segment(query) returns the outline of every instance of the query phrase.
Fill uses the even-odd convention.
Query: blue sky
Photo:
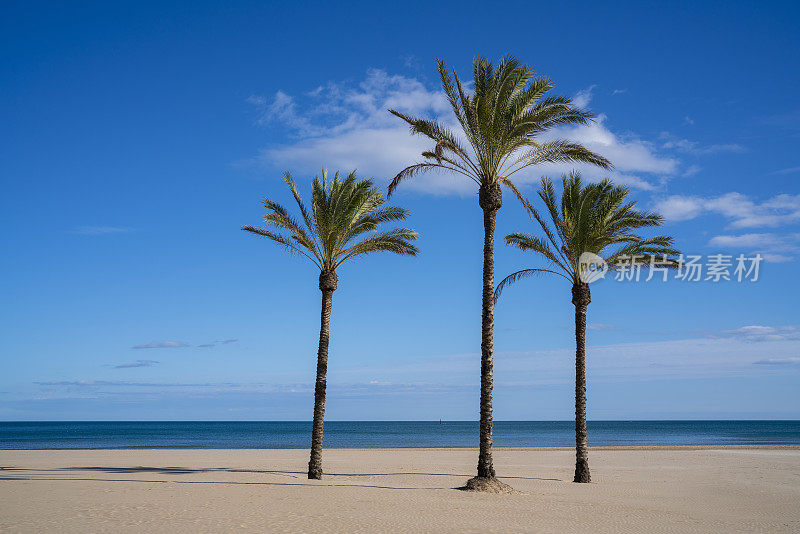
[[[572,96],[599,115],[594,126],[558,132],[582,141],[614,161],[613,179],[628,186],[642,207],[662,210],[679,247],[688,254],[763,254],[758,282],[596,282],[589,312],[589,414],[593,419],[800,418],[800,320],[796,306],[800,249],[800,56],[800,8],[795,3],[570,3],[506,3],[500,12],[481,3],[384,5],[380,3],[73,3],[5,2],[0,9],[0,218],[0,420],[147,419],[310,420],[320,297],[314,267],[238,229],[261,221],[263,196],[289,202],[280,173],[291,169],[303,190],[319,168],[358,170],[383,184],[427,146],[384,110],[389,107],[450,121],[436,78],[435,58],[441,56],[466,79],[476,53],[496,60],[510,52],[555,82],[554,93]],[[421,233],[419,258],[373,256],[340,269],[333,313],[327,417],[331,419],[477,419],[482,218],[471,185],[445,175],[414,179],[392,199],[413,212],[408,224]],[[525,281],[505,293],[496,310],[495,416],[498,420],[572,418],[573,321],[569,287],[556,278]],[[534,229],[516,200],[506,195],[496,235]],[[497,244],[497,277],[535,264],[534,258]],[[540,169],[517,179],[527,195],[542,173],[557,177],[566,167]],[[587,179],[605,176],[586,168]]]

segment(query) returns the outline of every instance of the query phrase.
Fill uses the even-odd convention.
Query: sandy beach
[[[514,495],[477,494],[454,490],[473,474],[476,451],[467,449],[327,450],[324,457],[326,475],[322,481],[306,480],[307,450],[110,450],[0,451],[0,532],[221,532],[225,531],[404,532],[797,532],[800,528],[800,448],[685,448],[592,449],[592,484],[571,483],[573,452],[567,449],[497,449],[494,456],[499,477],[521,492]]]

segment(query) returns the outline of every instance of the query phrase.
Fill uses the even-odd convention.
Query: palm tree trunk
[[[484,247],[483,270],[482,309],[481,372],[480,421],[480,443],[479,456],[477,469],[479,478],[496,478],[492,456],[493,434],[493,336],[494,248],[494,237],[497,212],[502,205],[502,195],[499,185],[492,187],[482,186],[479,193],[479,204],[483,208],[484,218]]]
[[[336,274],[324,272],[320,274],[320,289],[322,293],[321,320],[318,353],[312,432],[312,441],[308,473],[308,479],[322,479],[322,452],[324,420],[326,389],[327,362],[328,356],[330,319],[332,307],[332,297],[336,287]]]
[[[587,402],[586,391],[586,381],[585,342],[587,307],[591,300],[589,287],[587,283],[574,284],[572,290],[572,301],[575,307],[576,368],[575,395],[575,424],[576,446],[576,461],[574,482],[587,483],[591,481],[588,460],[587,425],[586,406]]]

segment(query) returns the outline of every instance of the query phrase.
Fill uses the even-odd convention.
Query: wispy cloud
[[[800,338],[796,327],[750,325],[695,338],[588,346],[590,372],[596,382],[613,382],[638,378],[652,380],[697,377],[748,375],[754,372],[754,362],[764,360],[767,353],[773,361],[792,361],[800,352]],[[459,388],[475,388],[474,362],[477,354],[453,354],[406,358],[401,362],[380,366],[365,366],[339,367],[329,375],[329,385],[337,396],[369,395],[392,391],[413,395],[423,392],[433,394]],[[261,381],[239,382],[188,383],[96,380],[61,380],[36,382],[39,386],[100,393],[106,391],[156,392],[160,389],[196,390],[203,395],[231,392],[275,392],[308,394],[313,391],[313,376],[302,376],[298,381],[265,382]],[[574,346],[555,349],[499,353],[495,373],[496,385],[504,387],[509,385],[568,384],[574,379]],[[764,372],[768,372],[769,364],[763,364]],[[431,382],[431,376],[436,376],[436,383]]]
[[[652,380],[730,376],[751,376],[756,373],[795,372],[800,351],[800,332],[796,326],[766,325],[746,325],[687,339],[593,345],[587,346],[589,370],[595,383],[645,379]],[[473,391],[477,389],[474,366],[478,353],[413,356],[382,365],[340,365],[329,374],[329,390],[334,397],[362,397],[373,400],[376,395],[394,395],[418,398],[422,395],[444,395],[456,391]],[[292,373],[262,380],[254,376],[249,381],[179,382],[67,379],[36,382],[45,396],[61,395],[92,396],[99,398],[163,398],[167,396],[202,398],[247,394],[309,395],[313,393],[313,374]],[[574,345],[561,348],[530,351],[504,351],[499,353],[495,371],[495,383],[502,388],[573,383],[574,375]]]
[[[764,117],[761,122],[766,125],[779,128],[793,133],[800,130],[800,108],[792,111],[786,112],[781,114]]]
[[[800,365],[800,357],[791,357],[789,358],[768,358],[759,360],[752,363],[759,365],[780,366]]]
[[[794,325],[784,326],[748,325],[733,329],[724,331],[719,335],[724,336],[731,337],[750,342],[778,341],[793,340],[800,340],[800,329]]]
[[[107,226],[81,226],[73,229],[73,233],[83,235],[103,235],[123,233],[131,232],[132,229],[123,227]]]
[[[133,362],[121,364],[114,366],[114,368],[119,369],[127,368],[146,367],[152,367],[160,362],[153,360],[137,360]]]
[[[227,339],[223,340],[218,340],[208,343],[201,344],[196,346],[203,348],[210,348],[214,347],[218,345],[224,345],[238,342],[238,339]]]
[[[677,137],[667,132],[662,132],[660,137],[663,143],[662,146],[666,149],[672,149],[680,152],[697,156],[707,155],[725,152],[741,153],[746,151],[745,147],[735,143],[720,144],[702,145],[694,141]],[[688,124],[694,123],[689,117],[685,117],[690,121]]]
[[[713,237],[707,245],[721,248],[744,249],[761,254],[767,261],[780,262],[791,261],[794,254],[800,253],[800,234],[779,235],[772,233],[751,233],[736,235],[720,235]]]
[[[592,85],[579,91],[574,95],[572,99],[575,106],[579,108],[584,109],[588,107],[592,99],[593,95],[593,91],[596,87],[596,85]]]
[[[759,203],[738,192],[731,192],[715,197],[706,197],[674,195],[657,201],[656,208],[667,219],[673,221],[680,221],[689,220],[708,213],[717,214],[729,219],[730,228],[776,227],[800,221],[800,195],[780,194]]]
[[[145,349],[168,348],[178,348],[191,347],[192,345],[182,342],[168,340],[166,341],[154,341],[149,343],[132,346],[133,349]],[[238,342],[238,339],[234,338],[229,338],[196,345],[196,347],[203,348],[208,348],[220,345],[232,344]]]
[[[298,131],[300,135],[314,135],[315,129],[311,121],[306,117],[302,116],[298,113],[296,104],[293,97],[281,91],[277,91],[273,99],[269,102],[264,97],[255,95],[249,97],[247,101],[257,107],[259,111],[257,122],[262,125],[277,121],[282,123]]]
[[[215,387],[220,384],[202,383],[174,383],[152,382],[111,381],[105,380],[63,380],[59,381],[41,381],[33,383],[42,386],[86,387],[182,387]]]
[[[254,161],[260,165],[281,167],[303,172],[318,172],[323,165],[343,171],[358,169],[361,174],[388,180],[411,162],[415,161],[428,144],[421,138],[409,135],[408,128],[404,122],[388,113],[390,107],[411,114],[438,118],[444,116],[448,109],[446,98],[441,92],[428,90],[419,80],[398,75],[390,75],[380,70],[370,70],[364,80],[355,87],[342,83],[333,82],[297,97],[278,92],[272,98],[257,97],[249,99],[257,108],[260,123],[283,126],[298,138],[296,142],[264,148]],[[453,177],[433,174],[429,179],[411,181],[409,187],[432,192],[464,192],[469,190],[467,184]]]
[[[657,189],[653,182],[659,177],[676,174],[680,160],[658,154],[652,144],[631,134],[623,135],[614,134],[605,124],[608,118],[604,114],[600,114],[593,123],[587,125],[559,128],[546,133],[541,138],[548,140],[560,137],[576,141],[609,159],[614,165],[614,170],[608,171],[589,165],[572,163],[545,165],[528,174],[526,181],[535,181],[541,173],[560,174],[578,168],[587,179],[598,179],[609,176],[619,183],[643,190]]]
[[[627,93],[628,89],[626,88],[622,89],[615,89],[612,91],[612,95],[615,95]]]
[[[693,164],[691,165],[690,165],[683,171],[682,176],[685,177],[690,177],[695,175],[701,171],[702,169],[703,168],[697,165]]]
[[[175,341],[171,341],[155,341],[148,343],[144,344],[136,345],[131,348],[136,349],[144,349],[167,348],[177,348],[188,347],[189,345],[185,343]]]
[[[278,125],[287,128],[298,141],[263,149],[256,158],[245,163],[292,169],[304,172],[318,172],[323,164],[335,169],[348,170],[356,168],[363,174],[387,180],[409,164],[419,160],[422,151],[430,148],[430,143],[418,136],[410,136],[405,122],[387,113],[390,108],[415,116],[422,116],[438,120],[458,131],[444,94],[437,90],[430,90],[417,79],[387,73],[381,70],[370,70],[364,80],[355,87],[340,83],[329,83],[297,97],[279,91],[270,97],[254,96],[248,99],[256,108],[260,124]],[[654,183],[677,172],[680,162],[675,157],[660,155],[656,144],[645,141],[630,133],[622,134],[613,133],[606,125],[607,117],[601,114],[594,123],[584,126],[558,129],[543,138],[564,137],[578,141],[610,159],[615,164],[615,171],[605,171],[588,166],[577,165],[589,180],[610,176],[618,182],[643,190],[656,189]],[[409,181],[408,187],[435,193],[464,193],[472,190],[472,183],[447,174],[433,173],[423,178]],[[515,181],[520,185],[535,183],[543,173],[558,174],[576,167],[570,164],[545,166],[516,176]],[[594,85],[574,95],[575,102],[582,107],[590,105]]]
[[[786,168],[775,171],[769,174],[779,175],[783,175],[796,173],[800,172],[800,166],[796,166],[794,167]]]
[[[587,325],[588,330],[601,331],[605,331],[616,330],[616,326],[612,325],[600,323],[591,323]]]
[[[656,209],[663,217],[669,221],[683,221],[695,218],[704,212],[704,205],[703,198],[677,195],[673,195],[656,202]]]

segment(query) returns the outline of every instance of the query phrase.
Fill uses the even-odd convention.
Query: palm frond
[[[524,269],[511,274],[504,278],[497,286],[493,295],[493,299],[496,304],[503,290],[508,286],[512,285],[521,279],[545,274],[553,274],[567,278],[561,273],[552,270],[544,269]]]
[[[416,175],[433,170],[448,170],[448,167],[442,164],[436,163],[429,163],[423,162],[414,164],[400,171],[392,180],[389,185],[388,190],[387,197],[391,197],[398,186],[403,180],[409,179]]]
[[[304,225],[300,224],[282,205],[269,199],[263,201],[267,211],[264,221],[286,231],[286,235],[269,229],[246,225],[241,229],[267,238],[281,245],[292,253],[299,253],[312,260],[321,270],[333,272],[339,265],[353,257],[373,252],[393,252],[398,254],[413,255],[418,252],[412,243],[418,234],[407,228],[397,228],[383,232],[379,231],[383,224],[406,220],[408,211],[399,207],[385,205],[386,200],[370,179],[358,179],[354,171],[342,178],[337,171],[331,178],[324,169],[322,175],[313,177],[310,205],[303,203],[294,180],[288,172],[283,176],[294,199],[298,205]],[[352,244],[360,235],[361,240]]]
[[[451,73],[443,60],[437,60],[443,91],[462,131],[457,134],[439,122],[428,119],[412,117],[396,110],[388,110],[409,124],[412,134],[421,135],[431,140],[434,145],[421,155],[428,160],[408,166],[395,176],[389,187],[390,195],[401,181],[422,172],[435,169],[460,174],[481,185],[491,186],[501,183],[509,187],[508,178],[520,169],[544,163],[574,161],[610,168],[611,164],[607,159],[578,144],[561,140],[541,143],[537,140],[537,136],[555,127],[568,124],[585,124],[593,119],[594,115],[575,106],[569,98],[560,96],[546,96],[553,86],[549,78],[536,76],[533,70],[510,55],[502,58],[496,67],[484,58],[478,57],[473,61],[473,92],[467,91],[455,71]],[[462,143],[465,138],[469,146]]]
[[[556,267],[562,269],[565,273],[570,274],[571,270],[568,263],[562,261],[553,249],[551,249],[548,243],[536,236],[530,234],[516,233],[512,233],[505,237],[506,245],[516,247],[523,251],[531,251],[540,255]]]
[[[664,235],[643,236],[638,233],[642,228],[661,226],[663,219],[657,213],[635,210],[635,202],[626,200],[629,194],[628,188],[615,185],[607,179],[597,183],[584,184],[579,173],[574,171],[562,176],[562,193],[559,201],[552,181],[546,177],[542,179],[538,194],[545,205],[552,220],[552,229],[529,201],[521,199],[531,216],[539,225],[546,236],[546,240],[530,234],[513,233],[506,236],[506,244],[527,251],[533,252],[549,263],[560,267],[566,277],[576,283],[581,283],[579,260],[583,253],[589,252],[605,259],[611,269],[617,268],[617,264],[647,266],[656,263],[663,267],[677,267],[679,253],[672,237]]]
[[[547,163],[574,162],[588,163],[607,169],[612,167],[611,162],[604,157],[593,152],[581,145],[564,139],[560,139],[539,144],[521,154],[510,166],[506,177],[510,176],[528,167]]]
[[[313,251],[308,251],[304,250],[298,246],[298,243],[293,242],[288,238],[280,234],[270,231],[266,229],[249,225],[244,225],[240,229],[267,238],[281,245],[291,253],[301,254],[309,259],[321,268],[322,268],[320,258],[313,254]]]
[[[335,265],[337,266],[346,261],[358,256],[374,252],[391,252],[402,255],[416,256],[419,250],[411,242],[417,238],[418,234],[412,230],[405,228],[395,229],[369,236],[357,243],[341,251],[339,258]]]

